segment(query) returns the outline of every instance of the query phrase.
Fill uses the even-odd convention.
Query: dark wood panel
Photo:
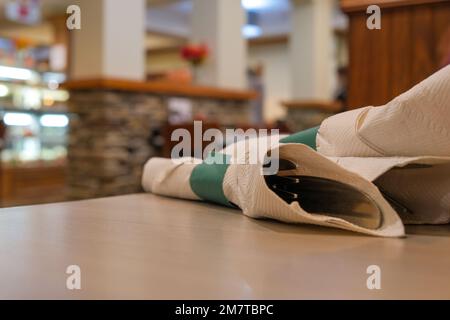
[[[435,48],[435,55],[436,69],[438,69],[449,63],[450,57],[449,58],[450,52],[449,53],[450,43],[450,4],[442,4],[435,7],[433,11],[433,29],[434,41],[437,45]]]
[[[412,8],[412,23],[411,23],[413,38],[413,45],[412,52],[413,56],[412,65],[412,79],[413,83],[418,83],[424,79],[435,71],[434,52],[436,44],[434,44],[433,25],[433,8],[426,6],[418,6]]]
[[[349,15],[350,19],[349,42],[349,72],[348,109],[369,105],[380,105],[389,101],[432,74],[446,63],[450,63],[450,1],[433,1],[413,4],[399,0],[396,6],[382,9],[382,30],[367,30],[366,25],[366,20],[368,16],[364,10],[351,11]]]
[[[366,18],[365,14],[359,13],[351,14],[350,23],[350,45],[349,49],[350,59],[348,105],[352,108],[356,108],[364,106],[370,93],[370,86],[372,69],[371,66],[371,41],[368,41],[369,31],[366,27]]]
[[[390,39],[390,34],[392,31],[392,21],[394,17],[390,11],[383,12],[381,30],[368,30],[368,37],[367,41],[370,41],[372,49],[371,54],[371,64],[372,74],[370,90],[370,100],[372,105],[382,105],[386,103],[390,100],[391,93],[390,91],[391,85],[390,81],[391,71],[390,47],[392,46]]]
[[[391,66],[391,80],[390,84],[391,88],[390,97],[394,97],[409,89],[412,84],[411,76],[412,72],[413,59],[412,54],[413,40],[411,27],[411,19],[410,8],[402,8],[396,12],[392,12],[391,25],[391,50],[389,59],[392,61]]]
[[[341,0],[341,5],[342,9],[346,12],[357,11],[361,11],[366,9],[370,5],[376,4],[382,8],[390,8],[410,6],[427,4],[427,5],[449,1],[450,0]]]
[[[0,197],[0,203],[2,207],[34,204],[61,201],[66,200],[65,194],[66,176],[66,167],[63,165],[55,165],[56,166],[12,167],[3,167],[0,183],[2,190]]]

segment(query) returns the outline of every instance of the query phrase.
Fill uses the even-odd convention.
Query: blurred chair
[[[194,137],[194,122],[189,122],[191,123],[186,123],[174,125],[170,124],[166,124],[162,131],[162,135],[164,140],[163,151],[163,157],[170,157],[172,149],[181,141],[171,141],[172,132],[177,129],[185,129],[189,132],[191,139],[191,150],[192,154],[184,154],[179,156],[193,157],[195,153],[200,151],[194,149],[194,141],[196,137]],[[209,129],[217,129],[222,130],[222,127],[218,123],[212,122],[202,122],[202,137],[198,138],[202,141],[201,150],[202,154],[206,146],[212,142],[208,141],[203,141],[202,138],[205,131]]]

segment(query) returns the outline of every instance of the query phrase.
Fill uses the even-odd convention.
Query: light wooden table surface
[[[242,299],[366,298],[450,298],[450,226],[408,228],[409,237],[403,239],[385,239],[359,235],[343,231],[311,226],[290,225],[269,221],[254,220],[241,215],[238,211],[207,204],[159,197],[147,194],[140,194],[94,200],[4,209],[0,210],[0,298],[75,298],[200,299]],[[82,290],[67,290],[66,285],[66,268],[70,265],[80,265]],[[370,265],[378,265],[381,269],[381,290],[368,290],[366,268]]]

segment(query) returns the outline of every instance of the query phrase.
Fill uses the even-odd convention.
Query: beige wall
[[[17,25],[13,25],[5,27],[2,26],[0,29],[0,36],[8,38],[24,38],[37,44],[42,45],[50,45],[54,43],[55,38],[53,28],[51,24],[47,22],[44,22],[38,25],[29,26]]]
[[[181,59],[179,51],[166,51],[161,53],[152,53],[147,56],[146,67],[147,65],[147,73],[156,73],[179,69],[182,68],[188,68],[189,64]]]

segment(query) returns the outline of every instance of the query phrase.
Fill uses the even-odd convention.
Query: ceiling
[[[66,9],[69,5],[73,4],[75,2],[72,0],[40,0],[40,1],[42,5],[42,12],[44,16],[46,16],[56,14],[60,14],[65,13]],[[10,0],[0,0],[0,7],[2,8],[2,12],[4,5]]]
[[[180,38],[189,38],[190,21],[192,10],[192,0],[148,0],[149,5],[147,12],[147,29],[148,31]],[[291,0],[241,0],[243,7],[254,16],[256,16],[256,24],[260,29],[261,33],[257,37],[262,38],[276,36],[286,36],[290,31],[290,24]],[[343,30],[347,28],[348,20],[346,16],[341,12],[339,5],[339,1],[335,0],[335,8],[333,17],[331,23],[335,29]]]
[[[153,35],[153,41],[147,41],[149,47],[154,47],[172,41],[182,41],[189,38],[190,22],[192,10],[192,0],[146,0],[147,4],[146,21],[146,27],[149,35]],[[257,36],[261,38],[275,36],[286,36],[290,30],[290,0],[241,0],[244,7],[257,16],[256,23],[260,29],[261,34]],[[0,35],[10,32],[18,32],[24,36],[35,36],[38,41],[45,42],[51,40],[51,35],[44,33],[49,29],[42,26],[35,26],[36,30],[32,31],[30,27],[16,24],[6,21],[3,16],[3,5],[10,0],[0,0]],[[74,0],[40,0],[42,4],[42,15],[46,17],[65,14],[66,8],[70,5],[74,3]],[[335,20],[334,24],[345,27],[345,19],[336,6]]]
[[[189,37],[190,21],[192,10],[192,0],[149,0],[149,5],[147,13],[147,29],[152,32],[178,37],[185,38]],[[290,4],[290,0],[241,0],[244,7],[245,8],[258,16],[258,24],[262,32],[259,37],[288,34],[290,27],[289,18]]]
[[[189,38],[190,22],[192,7],[192,0],[146,0],[147,4],[147,19],[146,23],[147,31],[162,37],[172,38],[177,40]],[[271,35],[286,34],[289,30],[289,0],[242,0],[242,4],[258,14],[261,17],[260,22],[263,35]],[[52,35],[48,33],[48,26],[31,26],[22,25],[9,21],[4,18],[4,5],[10,0],[0,0],[0,35],[7,36],[21,36],[34,39],[38,42],[43,43],[51,42]],[[42,16],[47,17],[65,14],[67,7],[75,2],[72,0],[40,0],[42,7]]]

